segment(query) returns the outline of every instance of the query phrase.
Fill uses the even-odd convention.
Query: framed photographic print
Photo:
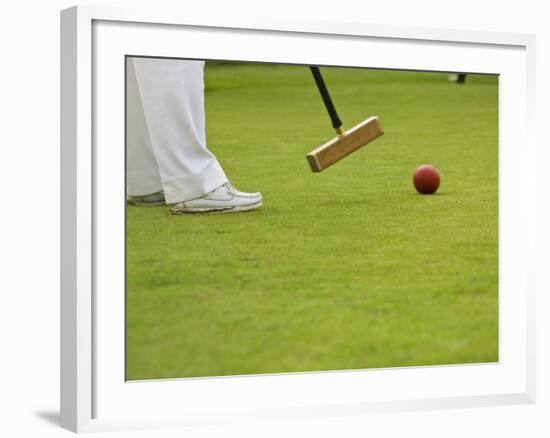
[[[529,403],[534,401],[534,304],[533,300],[534,188],[533,93],[534,37],[526,35],[288,20],[233,21],[167,12],[79,6],[61,12],[62,148],[62,426],[73,431],[216,423],[224,421]]]

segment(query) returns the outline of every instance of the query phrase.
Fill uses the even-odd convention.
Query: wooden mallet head
[[[306,157],[313,172],[320,172],[379,137],[384,133],[377,116],[373,116],[356,125],[347,131],[308,153]]]

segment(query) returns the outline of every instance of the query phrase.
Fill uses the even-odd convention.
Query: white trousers
[[[138,196],[150,194],[163,190],[167,205],[200,197],[227,182],[227,178],[216,158],[206,147],[204,104],[204,62],[153,58],[129,58],[127,63],[126,124],[127,152],[127,193],[131,196]]]

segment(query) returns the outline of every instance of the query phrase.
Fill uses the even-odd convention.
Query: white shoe
[[[127,203],[131,205],[142,206],[148,206],[165,205],[165,197],[163,191],[159,191],[151,194],[139,196],[133,196],[127,195]]]
[[[262,206],[262,197],[261,193],[247,193],[238,191],[228,182],[209,193],[199,198],[178,203],[173,206],[170,210],[173,214],[201,213],[210,212],[234,212],[254,210]]]

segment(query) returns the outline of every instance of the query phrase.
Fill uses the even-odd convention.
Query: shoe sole
[[[181,208],[176,210],[172,208],[170,209],[171,213],[175,215],[188,214],[211,213],[223,213],[242,212],[251,211],[259,208],[264,204],[261,202],[257,202],[259,203],[249,205],[236,207],[218,208]]]
[[[166,205],[164,201],[147,202],[133,201],[127,200],[127,205],[137,206],[142,207],[155,206],[159,206]]]

